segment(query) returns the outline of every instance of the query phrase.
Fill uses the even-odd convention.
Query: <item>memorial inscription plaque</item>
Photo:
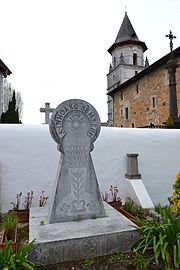
[[[51,135],[58,145],[58,149],[61,153],[60,164],[59,170],[57,175],[56,184],[54,191],[53,199],[50,206],[49,213],[49,223],[55,223],[59,222],[86,219],[93,217],[105,217],[105,212],[93,164],[90,152],[93,150],[93,143],[99,135],[100,129],[100,119],[98,113],[92,105],[85,101],[77,99],[72,99],[64,102],[55,109],[52,115],[49,127]]]

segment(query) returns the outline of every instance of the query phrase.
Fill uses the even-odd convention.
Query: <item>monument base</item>
[[[41,263],[47,265],[55,264],[63,262],[78,260],[87,258],[107,255],[115,253],[117,251],[129,251],[133,242],[138,238],[138,231],[133,227],[134,223],[133,223],[109,205],[104,202],[106,217],[84,220],[65,222],[50,224],[46,224],[48,212],[48,208],[31,208],[30,212],[29,229],[29,241],[37,239],[30,252],[29,258],[38,263]],[[45,222],[42,226],[41,224]]]

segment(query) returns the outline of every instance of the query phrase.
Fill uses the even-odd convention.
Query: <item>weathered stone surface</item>
[[[52,115],[50,125],[50,133],[58,145],[58,150],[62,153],[53,196],[53,200],[50,207],[49,216],[49,222],[52,223],[74,220],[91,218],[92,215],[96,215],[96,217],[101,217],[105,216],[105,213],[95,173],[90,153],[93,149],[93,143],[99,135],[100,129],[100,119],[98,114],[94,107],[85,101],[77,99],[72,99],[64,102],[56,108]]]
[[[71,221],[63,223],[46,224],[47,216],[46,209],[37,209],[31,208],[29,227],[30,225],[29,238],[29,242],[36,238],[36,241],[31,250],[29,255],[31,259],[37,262],[48,265],[68,261],[83,259],[91,257],[102,256],[115,253],[117,250],[126,251],[130,250],[132,244],[138,236],[138,231],[132,227],[133,223],[124,216],[109,205],[104,202],[106,214],[106,217],[98,219],[92,219],[76,221]],[[41,226],[39,222],[41,220],[45,220],[45,225]]]
[[[127,160],[127,173],[125,175],[126,178],[133,179],[141,179],[141,174],[139,174],[138,167],[138,158],[137,160],[138,154],[127,154],[128,159]]]

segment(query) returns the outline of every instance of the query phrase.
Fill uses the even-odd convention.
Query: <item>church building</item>
[[[142,41],[139,40],[126,12],[118,34],[114,43],[108,50],[112,57],[112,62],[109,68],[109,72],[107,76],[108,112],[108,126],[127,127],[145,127],[151,125],[162,125],[166,121],[170,114],[169,109],[169,70],[167,66],[171,54],[166,55],[151,65],[150,66],[147,57],[144,61],[144,53],[147,49],[146,44]],[[176,64],[177,71],[175,68],[176,75],[177,111],[180,110],[180,70]],[[180,65],[180,47],[172,52],[175,61]]]

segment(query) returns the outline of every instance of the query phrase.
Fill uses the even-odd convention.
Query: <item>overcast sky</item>
[[[139,39],[145,42],[148,48],[144,55],[148,57],[150,64],[151,64],[169,52],[169,42],[165,35],[171,30],[176,37],[178,38],[174,40],[174,49],[180,45],[180,0],[62,0],[0,0],[0,21],[1,29],[0,34],[0,58],[9,68],[13,73],[9,78],[16,90],[21,92],[24,105],[23,110],[23,123],[27,124],[31,123],[36,124],[40,124],[44,122],[44,113],[39,112],[40,107],[44,107],[44,102],[50,102],[52,108],[54,108],[66,99],[77,98],[83,99],[89,102],[96,108],[100,115],[101,121],[107,121],[106,87],[107,89],[106,75],[111,61],[111,57],[107,50],[114,42],[124,16],[126,5],[128,15]]]

